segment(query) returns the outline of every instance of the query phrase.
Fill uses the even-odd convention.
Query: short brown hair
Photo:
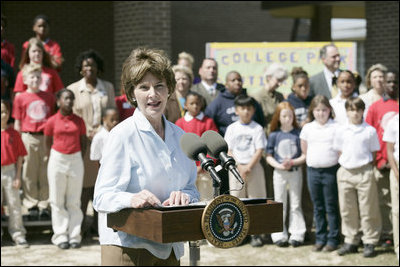
[[[365,104],[363,100],[359,97],[351,97],[345,101],[345,107],[346,111],[351,110],[357,110],[355,111],[361,110],[365,111]]]
[[[141,47],[133,50],[124,63],[122,67],[122,71],[121,80],[128,100],[131,104],[136,106],[136,102],[133,97],[133,92],[135,88],[149,71],[158,78],[166,80],[169,96],[174,92],[176,83],[174,73],[171,66],[171,63],[165,52],[160,50]]]

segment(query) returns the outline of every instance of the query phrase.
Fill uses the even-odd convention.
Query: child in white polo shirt
[[[333,120],[334,116],[333,110],[327,98],[322,95],[316,95],[312,100],[308,112],[308,119],[310,122],[304,125],[300,134],[302,152],[306,155],[307,177],[308,187],[314,208],[315,234],[315,244],[311,251],[317,252],[321,251],[330,252],[337,249],[339,242],[339,207],[337,195],[337,189],[336,172],[339,167],[338,162],[338,153],[333,148],[333,140],[338,124]]]
[[[364,245],[364,257],[373,257],[375,254],[374,247],[379,241],[381,229],[381,219],[379,205],[377,186],[373,173],[373,163],[375,156],[375,152],[380,149],[378,137],[375,129],[363,121],[363,115],[365,108],[365,103],[358,97],[351,97],[346,101],[345,106],[348,118],[348,124],[342,126],[338,129],[334,139],[334,148],[340,153],[339,162],[341,166],[337,173],[340,212],[342,220],[342,233],[345,237],[344,244],[338,251],[338,255],[344,255],[350,253],[356,253],[360,240],[359,232],[360,226],[363,233],[361,238]]]

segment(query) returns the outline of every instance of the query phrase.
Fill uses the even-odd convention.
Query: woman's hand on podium
[[[132,208],[143,208],[147,207],[152,206],[156,207],[161,205],[161,202],[154,194],[147,190],[143,190],[138,193],[134,194],[131,200],[131,204]]]
[[[189,203],[189,198],[188,194],[184,193],[180,191],[172,191],[169,198],[165,200],[162,204],[164,206],[173,206],[188,205]]]

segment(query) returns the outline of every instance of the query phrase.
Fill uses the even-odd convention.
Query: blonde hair
[[[366,86],[368,90],[371,88],[371,74],[372,72],[377,70],[382,72],[385,77],[387,71],[387,67],[382,64],[378,63],[371,66],[368,70],[366,76]]]
[[[134,49],[125,61],[122,67],[122,71],[121,80],[128,100],[131,104],[136,106],[136,101],[133,96],[134,96],[133,92],[135,88],[141,81],[148,72],[160,79],[165,79],[168,89],[168,93],[170,96],[174,92],[176,83],[174,73],[172,70],[171,63],[165,52],[161,50],[141,47]]]
[[[188,53],[183,51],[184,52],[179,53],[178,56],[178,62],[181,59],[185,59],[189,61],[192,66],[194,63],[194,59],[192,55]]]
[[[29,64],[25,64],[21,71],[22,71],[23,80],[24,79],[26,79],[29,74],[34,72],[38,72],[40,73],[42,72],[42,68],[41,65],[35,63],[31,63]]]
[[[179,72],[186,74],[188,76],[190,84],[194,83],[193,82],[194,76],[192,69],[189,68],[185,66],[179,65],[174,65],[172,68],[172,69],[175,75],[178,71]]]

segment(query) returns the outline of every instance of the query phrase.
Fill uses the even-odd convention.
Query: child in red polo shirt
[[[186,97],[185,103],[184,107],[186,111],[185,116],[179,119],[174,123],[181,128],[186,132],[194,133],[200,136],[207,130],[212,130],[218,132],[218,128],[212,119],[204,115],[203,110],[204,108],[203,103],[205,103],[203,97],[199,94],[195,92],[189,91]],[[197,176],[196,184],[199,191],[201,200],[209,200],[213,198],[213,193],[212,180],[209,174],[201,168],[199,162],[196,162],[198,175]]]
[[[83,214],[80,207],[80,201],[82,189],[84,169],[83,162],[83,150],[86,146],[86,128],[83,119],[77,115],[73,114],[72,109],[75,97],[72,91],[68,89],[63,89],[56,94],[59,111],[47,120],[44,131],[47,154],[49,156],[48,169],[47,169],[49,185],[49,197],[52,213],[52,226],[53,230],[52,243],[62,249],[73,248],[79,248],[81,241],[81,225],[83,218]]]
[[[19,189],[21,185],[21,171],[23,156],[27,155],[27,152],[18,132],[11,127],[7,127],[7,122],[10,115],[10,106],[8,102],[1,100],[1,188],[2,192],[1,197],[1,201],[3,204],[3,193],[7,199],[8,213],[9,217],[8,226],[9,233],[16,245],[27,248],[29,246],[25,238],[26,230],[23,225],[22,218],[21,205],[19,193]],[[1,238],[3,235],[3,230],[1,230]]]
[[[13,106],[14,128],[21,133],[22,139],[29,154],[24,159],[23,167],[22,186],[24,194],[23,204],[29,210],[30,219],[37,220],[38,216],[45,220],[50,220],[50,215],[48,201],[47,161],[46,151],[45,151],[43,131],[47,119],[54,113],[55,103],[55,99],[53,94],[38,90],[41,80],[41,69],[40,65],[32,64],[27,64],[22,70],[24,81],[28,88],[27,91],[20,94],[15,97]]]

